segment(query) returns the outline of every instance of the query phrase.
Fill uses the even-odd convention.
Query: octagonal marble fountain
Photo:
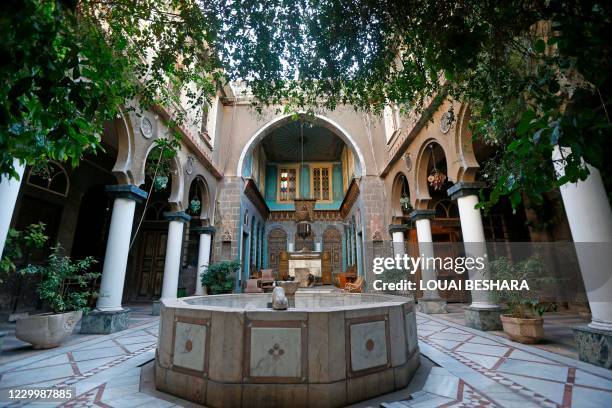
[[[419,365],[415,312],[413,301],[408,298],[379,294],[301,293],[295,294],[295,307],[282,311],[270,309],[271,294],[240,294],[192,297],[162,301],[159,342],[156,356],[155,377],[157,389],[209,407],[339,407],[406,387]]]

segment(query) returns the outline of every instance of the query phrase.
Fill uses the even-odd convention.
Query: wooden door
[[[273,269],[276,275],[274,276],[279,276],[279,264],[280,254],[286,250],[287,246],[287,235],[284,230],[279,228],[275,228],[270,231],[268,235],[268,268]]]
[[[432,225],[432,237],[435,244],[435,256],[443,258],[450,257],[454,259],[458,257],[462,256],[460,233],[456,228],[450,227],[439,227]],[[438,294],[448,302],[469,302],[469,292],[462,290],[448,290],[442,291]],[[467,277],[467,272],[463,274],[458,274],[452,269],[441,269],[437,271],[438,275],[438,280],[443,281],[449,281],[453,280],[457,282],[464,281]],[[449,245],[440,245],[440,243],[449,243]]]
[[[137,273],[136,292],[134,297],[138,300],[147,300],[156,299],[161,296],[166,249],[167,231],[152,230],[142,231],[142,236],[140,240],[140,246]]]
[[[342,243],[341,234],[339,230],[333,227],[328,227],[323,234],[323,251],[328,253],[330,257],[331,268],[331,272],[334,277],[337,274],[342,272]]]

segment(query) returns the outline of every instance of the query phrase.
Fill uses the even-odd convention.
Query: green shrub
[[[543,304],[540,300],[538,290],[542,284],[553,282],[552,278],[544,276],[545,270],[544,265],[540,258],[536,256],[532,256],[522,261],[515,264],[506,257],[500,257],[490,262],[490,266],[491,278],[495,280],[517,280],[519,281],[526,280],[529,286],[529,290],[506,290],[492,291],[492,296],[497,303],[505,303],[512,317],[527,318],[541,317],[548,309],[556,310],[556,305]]]
[[[41,222],[36,224],[31,224],[21,231],[11,228],[8,232],[2,257],[0,260],[0,283],[3,283],[3,278],[9,274],[16,271],[16,267],[15,262],[22,261],[27,263],[31,252],[34,250],[43,248],[49,238],[45,234],[45,224]]]
[[[218,294],[231,293],[234,288],[235,273],[240,269],[240,263],[236,260],[232,261],[223,261],[211,264],[201,276],[201,282],[203,286],[207,288],[209,294]]]
[[[87,272],[96,261],[92,256],[73,262],[70,257],[61,255],[62,247],[58,245],[52,248],[52,252],[46,265],[29,265],[18,272],[24,275],[28,274],[41,276],[37,288],[38,297],[55,313],[60,313],[72,311],[89,311],[88,302],[91,296],[97,296],[95,292],[90,291],[90,283],[99,277],[101,273]]]

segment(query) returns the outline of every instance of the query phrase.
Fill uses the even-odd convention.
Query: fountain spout
[[[272,308],[276,310],[286,310],[288,307],[288,300],[285,295],[285,291],[283,287],[278,286],[274,288],[272,295]]]

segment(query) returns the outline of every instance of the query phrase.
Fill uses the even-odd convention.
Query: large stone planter
[[[522,343],[531,344],[539,342],[544,337],[543,318],[518,318],[503,314],[500,316],[502,323],[504,332],[509,335],[512,340]]]
[[[71,312],[55,314],[51,313],[29,316],[29,317],[17,320],[15,334],[18,339],[32,344],[34,349],[46,349],[58,347],[64,339],[72,333],[75,326],[82,317],[82,311]]]

